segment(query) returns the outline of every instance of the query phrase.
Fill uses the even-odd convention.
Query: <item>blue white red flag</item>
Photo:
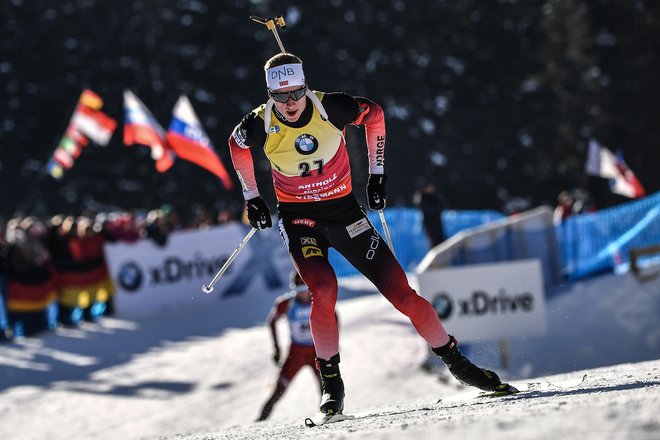
[[[168,170],[174,163],[176,156],[167,142],[165,130],[157,121],[148,109],[135,94],[128,90],[125,90],[123,95],[124,99],[125,118],[124,133],[124,144],[127,146],[138,144],[147,146],[151,148],[151,156],[155,161],[156,170],[162,173]]]
[[[585,169],[587,174],[609,179],[611,192],[631,198],[637,198],[642,197],[646,194],[643,187],[634,174],[626,164],[621,153],[616,155],[607,148],[599,144],[596,140],[592,139],[589,143],[589,149]]]
[[[217,176],[221,181],[226,189],[231,189],[233,185],[228,173],[216,153],[197,116],[194,111],[190,102],[186,96],[181,96],[178,100],[173,110],[172,119],[167,134],[167,140],[169,144],[173,149],[178,157],[194,163],[204,168]]]

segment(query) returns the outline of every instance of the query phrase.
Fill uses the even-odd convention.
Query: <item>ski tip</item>
[[[519,390],[515,387],[507,383],[503,383],[500,391],[506,392],[509,394],[514,394],[519,392]]]
[[[517,388],[507,383],[501,383],[495,390],[489,391],[485,391],[476,396],[480,398],[497,397],[506,396],[515,394],[521,392]]]
[[[355,417],[351,415],[346,415],[339,413],[334,414],[325,414],[317,420],[310,418],[305,418],[305,425],[310,428],[327,424],[336,423],[341,421],[354,419]]]

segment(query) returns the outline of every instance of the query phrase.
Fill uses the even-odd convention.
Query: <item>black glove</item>
[[[258,196],[247,201],[247,214],[250,225],[257,229],[264,229],[272,227],[272,221],[270,211],[266,203],[261,197]]]
[[[281,355],[279,347],[274,347],[274,353],[272,358],[275,364],[279,364],[280,357]]]
[[[369,177],[367,187],[367,195],[368,207],[372,210],[380,210],[385,208],[387,195],[386,184],[386,175],[382,174],[370,174]]]

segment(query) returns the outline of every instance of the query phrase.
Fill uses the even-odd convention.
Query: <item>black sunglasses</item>
[[[268,92],[271,98],[275,101],[282,103],[286,103],[290,98],[294,101],[299,101],[305,94],[308,87],[304,86],[302,88],[287,92],[274,92],[269,90]]]

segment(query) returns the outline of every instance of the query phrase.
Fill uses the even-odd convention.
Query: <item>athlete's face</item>
[[[299,100],[294,100],[290,95],[285,103],[274,100],[274,104],[276,108],[285,119],[290,122],[295,122],[299,119],[306,107],[306,99],[304,93]],[[272,91],[275,93],[285,93],[301,89],[301,86],[288,86],[290,87],[285,87]]]

